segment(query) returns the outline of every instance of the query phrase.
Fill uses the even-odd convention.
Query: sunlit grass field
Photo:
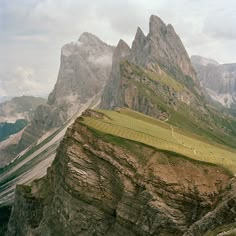
[[[142,143],[159,149],[175,152],[193,159],[196,160],[210,163],[222,166],[228,170],[234,175],[236,172],[236,151],[234,149],[211,142],[193,134],[185,132],[166,123],[131,110],[127,109],[120,109],[119,111],[97,110],[97,111],[102,113],[110,119],[102,119],[90,117],[85,117],[81,122],[88,126],[101,132]]]

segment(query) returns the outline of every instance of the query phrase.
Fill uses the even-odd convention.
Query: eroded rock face
[[[95,95],[102,90],[110,74],[112,63],[113,47],[109,46],[93,35],[89,33],[83,33],[79,38],[78,42],[67,44],[62,48],[61,57],[61,66],[59,72],[58,79],[54,89],[49,96],[48,103],[49,105],[62,106],[67,110],[68,115],[73,114],[78,108],[79,104],[86,102],[87,100]]]
[[[150,17],[149,28],[149,33],[146,37],[143,33],[140,28],[138,28],[132,47],[132,55],[133,59],[136,63],[140,65],[145,66],[149,63],[155,63],[166,68],[167,71],[173,71],[179,69],[186,75],[187,75],[196,81],[196,75],[188,55],[179,37],[176,33],[172,25],[167,25],[157,16],[153,15]]]
[[[101,136],[80,123],[79,118],[68,131],[59,148],[57,156],[46,177],[33,183],[31,188],[17,187],[16,198],[8,228],[8,235],[49,235],[126,235],[188,235],[203,235],[206,231],[222,224],[234,222],[235,215],[235,187],[234,180],[229,187],[230,176],[223,169],[184,158],[175,154],[162,152],[140,144],[120,139],[117,143],[109,142],[109,137]],[[204,218],[204,224],[198,225]],[[91,112],[87,115],[97,115]],[[123,146],[117,145],[122,142]]]
[[[33,143],[47,131],[52,128],[59,127],[77,112],[78,112],[82,105],[97,95],[97,99],[100,100],[100,94],[110,74],[112,62],[112,57],[114,48],[104,43],[97,37],[89,33],[83,33],[77,42],[66,44],[61,51],[61,63],[58,78],[54,88],[48,98],[48,104],[43,106],[39,106],[36,110],[30,126],[28,126],[22,137],[17,149],[20,151],[24,149]]]
[[[228,64],[220,64],[216,61],[198,56],[192,56],[191,59],[193,65],[198,75],[198,79],[199,79],[202,85],[206,90],[212,99],[229,108],[236,108],[236,63]]]
[[[103,93],[101,101],[101,106],[105,109],[109,109],[115,106],[121,106],[123,105],[122,96],[122,76],[120,70],[120,64],[126,57],[130,55],[130,51],[131,51],[128,45],[122,40],[120,40],[116,48],[115,49],[112,62],[112,68],[109,80],[108,80]]]
[[[196,96],[202,95],[199,82],[196,78],[196,74],[186,51],[179,37],[175,32],[171,25],[166,25],[159,17],[152,15],[150,18],[149,29],[149,33],[146,37],[139,27],[138,28],[131,49],[122,41],[117,46],[113,58],[112,72],[109,80],[105,88],[101,101],[101,107],[105,109],[111,109],[115,107],[121,107],[125,106],[151,116],[165,120],[169,117],[167,110],[160,104],[165,102],[166,106],[170,106],[176,110],[179,103],[185,104],[198,107]],[[171,86],[176,81],[182,85],[187,89],[183,89]],[[143,76],[146,72],[153,75],[152,79]],[[171,77],[174,81],[170,82],[166,77]],[[134,66],[126,66],[130,64]],[[162,81],[159,80],[162,76]]]

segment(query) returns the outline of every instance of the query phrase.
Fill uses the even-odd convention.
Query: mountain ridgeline
[[[198,79],[199,79],[202,85],[207,91],[211,98],[215,101],[228,108],[232,109],[236,112],[236,63],[226,64],[220,64],[216,61],[198,56],[192,56],[191,59],[193,65],[198,75]]]
[[[49,95],[47,104],[38,107],[35,112],[30,126],[26,129],[18,146],[18,150],[23,150],[29,146],[39,138],[47,131],[53,128],[59,127],[79,111],[83,104],[94,98],[99,99],[104,86],[109,76],[111,68],[113,49],[113,47],[106,44],[95,36],[89,33],[83,33],[77,42],[64,45],[61,51],[61,62],[57,81],[53,90]]]
[[[236,134],[235,121],[230,118],[226,118],[215,110],[206,104],[206,99],[188,55],[179,37],[175,32],[171,25],[166,25],[161,19],[156,16],[151,16],[149,26],[149,32],[146,37],[139,27],[137,31],[131,50],[123,40],[118,43],[113,56],[113,63],[110,78],[104,90],[101,103],[101,108],[106,109],[111,109],[115,107],[127,107],[162,120],[169,120],[170,123],[179,127],[209,138],[221,143],[229,144],[234,147],[236,145],[231,136]]]
[[[126,235],[133,236],[148,236],[152,235],[169,236],[184,236],[233,235],[236,230],[235,220],[236,216],[236,153],[235,148],[236,120],[227,114],[219,113],[217,109],[207,104],[207,99],[198,79],[189,57],[179,37],[171,25],[166,25],[159,17],[151,15],[149,25],[149,32],[146,37],[139,27],[131,48],[121,39],[116,48],[107,45],[91,34],[84,33],[77,43],[64,46],[62,50],[60,71],[56,85],[49,97],[47,105],[39,107],[32,125],[46,131],[45,125],[50,127],[57,126],[69,119],[82,105],[93,98],[98,104],[101,98],[100,109],[87,109],[68,129],[57,150],[56,156],[46,176],[27,185],[16,186],[15,197],[6,235],[31,236],[58,236],[93,235],[116,236]]]

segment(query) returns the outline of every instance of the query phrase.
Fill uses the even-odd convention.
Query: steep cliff
[[[205,88],[212,99],[229,108],[236,109],[236,63],[228,64],[220,64],[216,61],[198,56],[192,56],[191,59],[193,65],[198,75],[198,79],[199,79],[203,87]]]
[[[155,148],[152,142],[156,138],[137,130],[143,127],[139,122],[141,117],[146,131],[148,126],[168,131],[171,137],[171,132],[168,127],[159,122],[137,113],[120,111],[108,113],[95,112],[90,110],[84,113],[83,117],[77,119],[67,132],[59,148],[55,159],[45,178],[33,182],[31,186],[18,186],[16,190],[16,198],[8,227],[8,235],[59,235],[132,235],[190,235],[199,236],[222,225],[233,223],[236,216],[235,206],[236,188],[235,179],[226,168],[205,161],[198,161],[178,153],[186,149],[185,145],[176,143],[176,147],[182,146],[182,149],[175,149],[177,152]],[[123,133],[122,128],[112,119],[117,115],[117,121],[122,123],[120,118],[128,120],[130,125],[129,129],[124,127],[127,133]],[[193,141],[191,137],[192,143],[196,142],[204,157],[213,146],[204,147],[204,141],[199,144],[199,139]],[[152,140],[144,138],[145,142],[149,142],[151,146],[143,143],[134,141],[136,137],[135,132],[142,138],[144,134]],[[113,129],[107,129],[108,133],[101,132],[109,124],[114,125]],[[116,136],[110,134],[117,126],[119,130]],[[225,156],[232,154],[224,149],[219,149]],[[156,145],[161,147],[163,139],[159,138]],[[129,134],[129,140],[121,137]],[[229,168],[235,168],[235,163]],[[166,139],[170,146],[171,141]]]
[[[23,150],[44,134],[48,130],[52,128],[59,127],[76,113],[80,110],[81,106],[92,98],[97,96],[97,101],[99,101],[101,92],[110,74],[112,61],[113,47],[106,44],[97,37],[89,33],[83,33],[77,42],[64,45],[61,51],[61,62],[57,81],[53,90],[49,95],[47,105],[39,106],[36,110],[30,126],[26,129],[18,146],[18,151]]]
[[[183,74],[188,76],[196,81],[196,74],[192,66],[188,55],[179,37],[176,33],[172,25],[166,25],[158,16],[152,15],[149,22],[149,32],[147,36],[145,36],[140,28],[138,28],[132,46],[132,55],[131,57],[134,62],[139,65],[145,67],[149,64],[157,64],[167,71],[176,74],[181,70]],[[181,77],[178,78],[181,80]]]
[[[161,19],[156,16],[150,16],[149,32],[146,37],[140,28],[138,28],[131,50],[122,40],[116,47],[115,52],[113,59],[112,72],[104,91],[101,101],[101,108],[106,109],[112,109],[115,107],[126,107],[168,122],[185,129],[202,135],[209,138],[222,143],[228,143],[235,147],[232,136],[236,135],[235,121],[231,118],[225,116],[207,104],[207,100],[201,87],[187,53],[179,37],[175,32],[171,25],[165,25]]]
[[[201,95],[201,90],[198,82],[196,78],[196,74],[186,51],[179,37],[175,32],[171,25],[166,25],[159,17],[152,15],[150,18],[149,29],[149,33],[146,37],[140,28],[138,28],[131,49],[128,49],[128,46],[124,47],[125,42],[119,43],[116,48],[113,58],[113,62],[111,75],[103,94],[101,103],[101,107],[107,109],[117,106],[119,107],[126,106],[152,116],[157,117],[162,116],[166,109],[162,106],[161,102],[154,102],[151,98],[155,96],[156,100],[161,100],[168,107],[174,107],[174,109],[185,104],[195,106],[199,106],[199,102],[195,97]],[[146,97],[140,93],[145,92],[146,88],[149,90]],[[168,114],[163,116],[167,118]],[[149,111],[153,113],[151,115]],[[114,55],[119,55],[118,57]]]
[[[102,96],[101,107],[107,109],[116,106],[126,105],[121,102],[124,93],[121,92],[123,83],[127,84],[121,80],[125,80],[121,76],[130,76],[137,71],[132,71],[132,68],[129,69],[129,73],[123,74],[124,71],[120,68],[121,62],[126,61],[139,67],[139,70],[149,71],[154,77],[164,78],[160,81],[150,81],[155,87],[159,87],[162,91],[164,86],[167,90],[169,85],[173,82],[175,84],[180,83],[184,89],[181,91],[176,91],[177,89],[170,88],[171,92],[167,93],[165,97],[171,100],[175,97],[180,101],[189,104],[190,100],[194,101],[193,96],[201,95],[201,91],[199,82],[196,78],[196,74],[191,64],[191,62],[185,49],[179,37],[175,32],[171,25],[167,25],[158,17],[153,15],[150,17],[149,28],[149,32],[147,36],[145,36],[141,29],[138,27],[131,49],[128,49],[128,46],[124,47],[125,42],[120,43],[121,41],[117,44],[113,58],[112,73]],[[177,96],[173,96],[171,95],[178,92]],[[150,104],[154,108],[156,104]],[[160,109],[156,112],[160,114]],[[169,80],[165,78],[169,76]],[[131,106],[130,108],[135,108]]]

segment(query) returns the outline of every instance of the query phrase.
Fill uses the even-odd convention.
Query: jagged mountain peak
[[[132,44],[132,50],[135,51],[140,47],[142,47],[142,44],[143,46],[146,40],[146,37],[141,28],[139,27],[138,27],[136,32],[134,40]]]
[[[167,24],[167,26],[162,20],[162,19],[155,15],[151,15],[149,23],[149,35],[156,35],[163,38],[168,34],[175,34],[177,35],[175,31],[173,26],[171,24]]]
[[[139,27],[138,27],[136,32],[135,39],[145,38],[146,37],[141,28]]]
[[[120,39],[115,49],[113,54],[112,65],[111,75],[112,77],[116,77],[119,73],[119,69],[121,60],[126,57],[130,55],[130,52],[131,50],[129,46],[124,40]]]
[[[236,63],[228,64],[221,64],[214,60],[210,59],[200,56],[191,56],[192,63],[197,73],[198,78],[202,85],[206,90],[210,97],[214,100],[218,102],[222,105],[228,108],[235,109],[236,105]]]
[[[196,75],[191,63],[190,59],[179,36],[176,33],[172,25],[170,24],[166,25],[158,16],[151,15],[149,23],[149,32],[146,37],[140,28],[137,29],[136,35],[132,45],[132,62],[133,62],[141,66],[145,67],[151,63],[153,64],[157,64],[168,72],[174,72],[181,70],[183,74],[188,76],[196,81]]]
[[[114,51],[113,58],[114,61],[118,56],[120,58],[129,55],[130,51],[130,47],[129,46],[124,40],[120,39]]]
[[[160,31],[166,28],[166,26],[164,22],[163,23],[162,19],[155,15],[151,15],[150,17],[149,24],[149,33],[156,33],[159,29]]]

